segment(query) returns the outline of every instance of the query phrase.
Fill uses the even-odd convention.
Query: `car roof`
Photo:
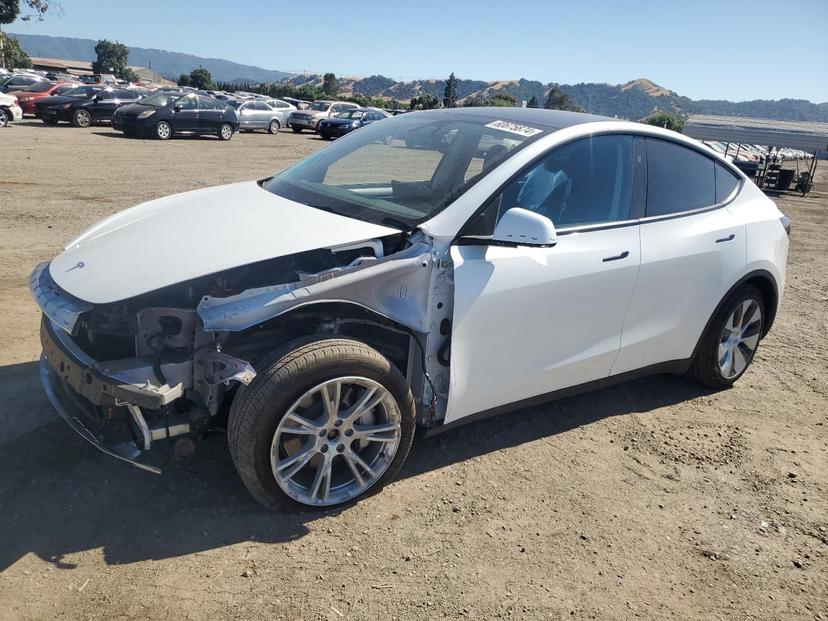
[[[452,115],[502,120],[520,123],[530,123],[534,125],[542,125],[548,128],[557,130],[576,125],[593,122],[614,121],[619,120],[610,117],[576,112],[535,108],[509,107],[464,107],[423,111],[424,113],[446,115]]]

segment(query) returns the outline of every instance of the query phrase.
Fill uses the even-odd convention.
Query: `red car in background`
[[[44,97],[61,95],[66,91],[79,85],[79,83],[73,82],[39,82],[25,88],[7,94],[17,97],[24,116],[29,115],[33,116],[35,113],[35,102]]]

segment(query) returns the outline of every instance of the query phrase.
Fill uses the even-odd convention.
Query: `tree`
[[[446,82],[444,91],[443,104],[444,108],[451,108],[456,107],[458,96],[458,86],[459,82],[455,76],[456,75],[452,72]]]
[[[643,123],[651,125],[666,128],[678,132],[682,131],[684,122],[681,118],[675,115],[660,111],[652,114],[642,121]]]
[[[181,73],[177,81],[177,85],[182,86],[190,86],[190,78],[189,74],[183,73]]]
[[[515,96],[505,92],[498,92],[493,96],[485,101],[484,105],[488,106],[503,107],[512,107],[517,106],[517,99]]]
[[[17,39],[4,33],[0,33],[0,47],[3,51],[3,56],[6,68],[31,68],[32,65],[30,57],[22,50]]]
[[[545,109],[566,110],[568,111],[583,112],[581,108],[575,104],[567,94],[563,92],[557,84],[553,84],[550,89],[544,106]]]
[[[133,81],[136,77],[133,71],[129,68],[128,63],[129,48],[122,43],[105,40],[99,40],[95,48],[97,60],[92,63],[93,73],[111,73],[121,79]]]
[[[323,82],[322,89],[325,95],[331,97],[336,97],[338,90],[338,85],[336,77],[334,73],[325,73],[323,77]]]
[[[413,97],[410,102],[409,107],[410,110],[425,110],[437,108],[440,102],[434,95],[424,94],[417,97]]]
[[[533,95],[527,104],[528,109],[529,108],[539,108],[539,103],[537,97]]]
[[[16,39],[8,39],[3,35],[2,26],[14,22],[20,15],[20,0],[0,0],[0,67],[16,67],[31,66],[29,59],[29,64],[16,64],[7,60],[6,56],[12,53],[6,50],[6,45],[11,45],[10,41],[14,41],[18,52],[27,58],[29,57],[19,48]],[[26,5],[34,12],[26,14],[19,18],[23,21],[28,21],[35,17],[38,21],[42,21],[48,12],[59,6],[55,0],[25,0]]]
[[[215,87],[211,73],[207,69],[200,67],[193,70],[189,75],[189,85],[200,90],[213,90]]]

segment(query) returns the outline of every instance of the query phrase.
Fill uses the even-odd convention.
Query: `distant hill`
[[[559,84],[560,88],[585,110],[592,113],[630,119],[641,119],[656,111],[664,111],[685,116],[692,114],[716,114],[788,120],[828,122],[828,102],[816,104],[806,100],[788,99],[733,102],[724,100],[693,100],[643,78],[617,85],[600,83]],[[299,86],[305,83],[322,86],[322,74],[304,74],[298,75],[241,64],[222,59],[206,58],[176,52],[130,47],[130,65],[149,67],[165,76],[173,79],[200,66],[209,70],[216,81],[240,84],[255,83],[282,83]],[[413,97],[428,93],[442,100],[445,83],[443,79],[397,81],[379,74],[366,77],[339,78],[341,95],[357,94],[398,100],[405,103]],[[458,92],[460,99],[491,97],[498,92],[512,94],[519,100],[529,101],[534,95],[542,106],[553,83],[522,79],[501,81],[459,80]],[[95,60],[95,40],[34,35],[11,35],[18,38],[23,49],[32,56],[81,60]]]
[[[635,120],[641,119],[656,111],[663,111],[685,116],[692,114],[713,114],[768,118],[780,120],[828,121],[828,103],[815,104],[806,100],[784,99],[735,102],[720,100],[694,100],[676,93],[647,79],[639,79],[617,85],[600,83],[559,84],[560,88],[570,96],[576,104],[591,113]],[[341,95],[356,94],[406,101],[415,96],[430,94],[442,100],[445,82],[441,80],[417,80],[401,82],[379,75],[364,78],[339,78]],[[534,95],[542,106],[552,85],[525,79],[487,82],[461,79],[458,86],[459,100],[490,97],[499,92],[504,92],[515,96],[518,101],[530,100]],[[306,83],[321,86],[323,77],[317,73],[292,76],[282,82],[298,86]]]
[[[207,58],[176,52],[136,47],[130,47],[129,65],[149,67],[166,77],[175,79],[182,73],[188,73],[199,66],[209,70],[215,80],[226,82],[274,82],[289,77],[290,73],[237,63],[223,59]],[[17,38],[23,50],[31,56],[64,59],[92,61],[96,59],[94,50],[97,40],[9,33]]]

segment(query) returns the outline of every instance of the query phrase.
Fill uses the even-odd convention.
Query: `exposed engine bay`
[[[453,283],[451,263],[447,254],[440,254],[420,231],[409,236],[402,233],[343,246],[302,252],[223,271],[114,303],[93,305],[80,302],[69,320],[53,307],[65,304],[71,309],[73,300],[53,283],[43,283],[49,269],[39,272],[40,284],[32,282],[32,290],[45,315],[42,336],[45,357],[59,377],[95,407],[100,426],[88,421],[82,427],[107,447],[126,443],[104,438],[120,420],[124,437],[131,433],[137,453],[130,448],[117,455],[132,462],[155,441],[177,436],[196,438],[225,413],[240,384],[250,384],[264,359],[302,337],[348,336],[370,344],[393,362],[407,378],[417,405],[418,423],[432,428],[444,418],[448,395]],[[78,376],[78,368],[91,368]]]

